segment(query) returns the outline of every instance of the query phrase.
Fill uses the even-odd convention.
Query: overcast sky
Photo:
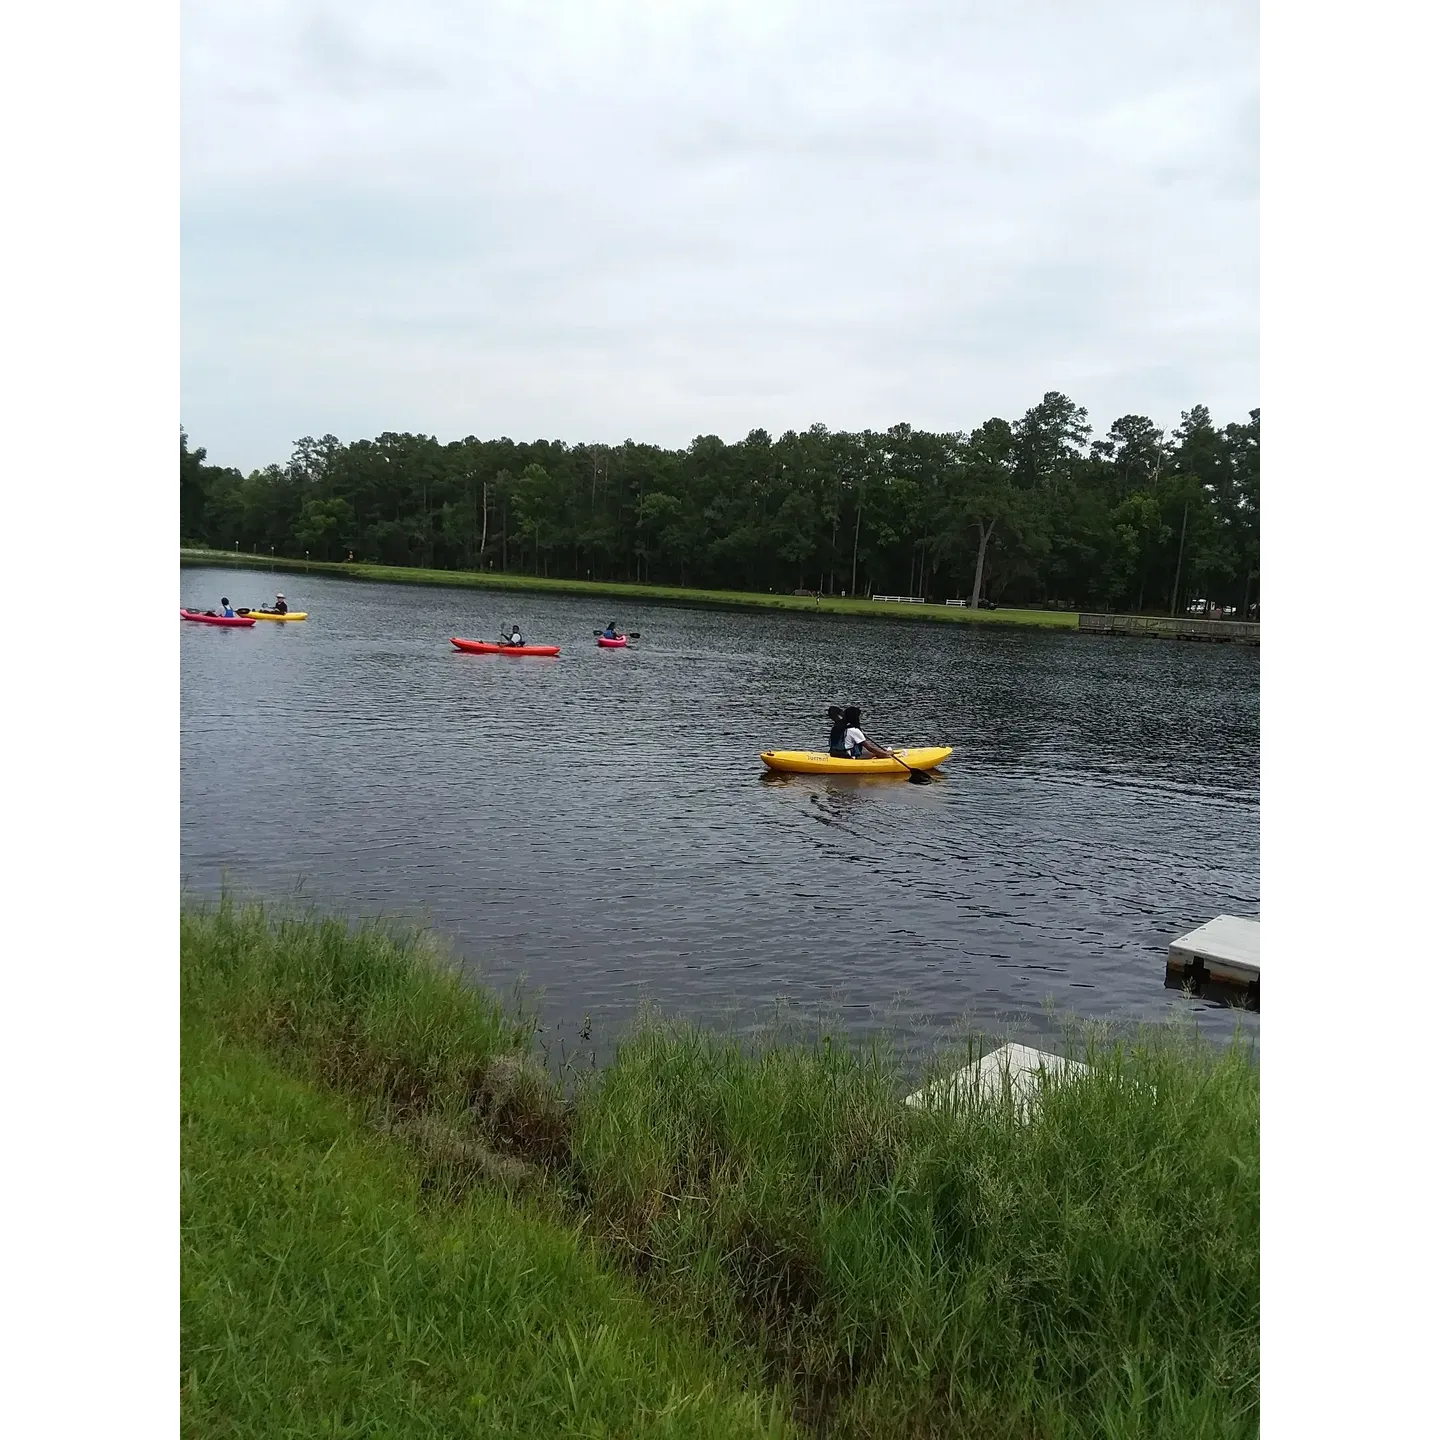
[[[1258,21],[1254,0],[729,0],[343,0],[185,0],[184,33],[182,421],[213,461],[248,469],[285,458],[297,436],[330,432],[348,440],[390,431],[682,445],[703,432],[734,440],[754,428],[917,426],[969,430],[995,414],[1015,419],[1049,388],[1069,392],[1102,432],[1117,415],[1140,411],[1170,428],[1196,402],[1228,421],[1258,405]]]

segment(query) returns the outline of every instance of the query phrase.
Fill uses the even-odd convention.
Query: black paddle
[[[636,639],[640,638],[640,632],[636,631],[631,631],[622,636],[617,632],[613,638],[623,638]],[[600,637],[606,633],[601,630],[595,630],[591,633],[596,637]]]
[[[909,783],[924,785],[932,783],[933,777],[925,772],[917,770],[907,765],[894,751],[889,751],[890,757],[894,759],[899,763],[909,772],[908,777]]]

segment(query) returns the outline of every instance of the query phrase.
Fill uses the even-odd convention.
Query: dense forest
[[[211,465],[181,431],[180,527],[182,543],[317,559],[662,583],[745,590],[804,590],[1176,613],[1202,598],[1255,616],[1259,597],[1259,411],[1218,428],[1204,405],[1186,411],[1168,436],[1147,417],[1127,414],[1096,439],[1084,408],[1052,391],[1017,421],[992,418],[972,432],[929,433],[901,423],[885,431],[837,432],[820,425],[774,438],[761,429],[732,444],[704,435],[678,451],[628,441],[612,446],[467,438],[441,445],[433,436],[389,433],[345,445],[333,436],[300,439],[288,462],[250,473]]]

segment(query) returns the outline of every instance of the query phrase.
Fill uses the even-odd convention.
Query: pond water
[[[1067,1016],[1137,1021],[1181,1011],[1218,1039],[1259,1019],[1164,987],[1165,946],[1177,934],[1219,913],[1259,914],[1258,650],[1012,628],[726,612],[182,567],[182,605],[262,604],[280,587],[308,621],[235,630],[182,624],[182,880],[189,894],[235,892],[431,923],[496,987],[524,986],[539,1003],[549,1039],[607,1047],[644,1002],[730,1030],[764,1025],[780,1013],[835,1025],[857,1038],[882,1029],[911,1051],[966,1026],[1043,1043]],[[824,748],[827,704],[856,702],[881,743],[951,743],[956,750],[936,782],[765,775],[762,748]],[[493,638],[512,619],[532,642],[561,644],[556,660],[458,654],[448,637]],[[591,633],[612,617],[641,636],[631,650],[599,650]]]

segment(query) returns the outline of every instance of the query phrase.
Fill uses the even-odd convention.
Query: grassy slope
[[[231,1038],[276,1055],[289,1070],[340,1092],[424,1169],[427,1185],[499,1223],[478,1198],[507,1188],[560,1223],[579,1225],[688,1333],[709,1333],[727,1364],[760,1366],[793,1397],[797,1416],[837,1435],[958,1434],[992,1437],[1253,1436],[1258,1425],[1258,1077],[1244,1052],[1221,1055],[1165,1034],[1126,1048],[1092,1048],[1090,1081],[1049,1096],[1029,1125],[993,1106],[950,1116],[913,1114],[897,1104],[901,1078],[884,1054],[854,1055],[832,1044],[740,1046],[683,1028],[646,1028],[568,1100],[529,1061],[527,1030],[420,949],[333,922],[272,922],[257,909],[182,916],[182,978],[187,1006],[221,1022]],[[241,1285],[264,1316],[265,1266],[242,1284],[244,1253],[214,1261],[215,1284]],[[382,1333],[425,1327],[418,1290]],[[264,1344],[232,1369],[238,1386],[273,1363]]]
[[[861,615],[890,619],[916,619],[946,623],[995,623],[1075,630],[1078,622],[1076,612],[1021,610],[972,611],[967,608],[938,605],[904,605],[838,597],[809,598],[783,594],[765,594],[611,582],[589,582],[487,572],[432,570],[378,565],[297,561],[278,557],[262,558],[239,553],[181,550],[183,563],[225,565],[234,567],[322,573],[381,582],[563,594],[586,597],[626,599],[647,603],[672,603],[702,607],[792,611],[838,615]]]
[[[660,1329],[627,1284],[600,1271],[573,1234],[540,1217],[521,1213],[502,1195],[472,1189],[459,1205],[428,1198],[403,1150],[363,1129],[349,1108],[192,1019],[184,1032],[182,1110],[182,1431],[193,1437],[523,1435],[763,1436],[783,1433],[783,1405],[759,1389],[746,1395],[722,1363]]]

